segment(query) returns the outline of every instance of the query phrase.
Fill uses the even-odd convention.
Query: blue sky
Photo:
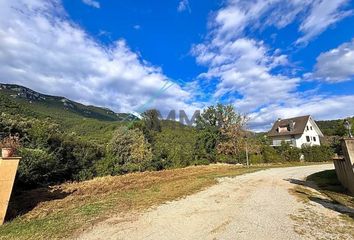
[[[168,76],[172,78],[188,81],[192,80],[201,72],[206,69],[196,64],[195,59],[190,53],[192,44],[199,43],[207,32],[207,20],[211,11],[216,11],[221,4],[221,1],[200,1],[190,2],[190,8],[195,7],[195,10],[179,12],[177,9],[179,1],[100,1],[100,8],[98,9],[84,4],[79,0],[64,0],[63,3],[65,8],[73,21],[74,21],[91,34],[105,44],[109,44],[113,41],[122,38],[126,40],[130,48],[135,52],[139,52],[144,59],[163,68],[163,72]]]
[[[161,95],[151,107],[160,109],[164,115],[170,110],[184,110],[192,115],[193,111],[218,102],[233,104],[237,110],[250,116],[249,127],[255,130],[267,130],[275,119],[310,114],[317,119],[335,119],[354,115],[354,28],[354,3],[350,0],[261,0],[214,0],[206,1],[190,0],[150,1],[146,0],[128,1],[92,0],[23,0],[15,1],[5,0],[0,3],[0,60],[0,82],[21,84],[41,92],[63,96],[83,103],[108,107],[118,112],[128,112],[135,109],[161,88],[165,82],[170,80],[178,83]]]

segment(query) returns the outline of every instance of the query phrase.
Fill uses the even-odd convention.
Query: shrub
[[[113,175],[118,174],[140,170],[144,170],[149,164],[152,160],[153,154],[152,156],[151,146],[145,138],[143,133],[138,129],[128,129],[123,127],[119,127],[115,132],[113,136],[107,147],[107,156],[102,163],[98,163],[96,167],[100,173],[106,172]]]
[[[219,136],[218,137],[218,133],[215,129],[209,128],[210,129],[199,130],[195,144],[195,158],[196,160],[203,159],[207,160],[210,164],[212,162],[216,162],[216,157],[217,153],[216,148]]]
[[[266,145],[265,144],[262,148],[261,153],[263,160],[264,163],[268,163],[281,162],[282,160],[281,156],[273,147]]]
[[[264,162],[264,160],[262,156],[263,155],[257,154],[252,154],[249,156],[249,160],[251,164],[259,164]]]
[[[283,142],[282,141],[281,146],[277,147],[276,150],[281,157],[282,161],[287,162],[289,162],[300,161],[301,151],[301,150],[295,147],[290,146],[289,143]]]
[[[195,129],[187,126],[180,126],[176,124],[174,127],[163,127],[161,132],[156,132],[153,136],[153,141],[154,165],[158,167],[160,171],[163,168],[170,168],[185,167],[190,165],[194,162],[195,158],[195,148],[197,135]],[[156,163],[161,160],[160,164]]]
[[[328,146],[322,145],[320,146],[303,146],[302,151],[305,161],[310,162],[320,162],[327,161],[331,160],[334,154],[333,150]]]
[[[56,159],[55,155],[49,153],[45,150],[40,149],[36,149],[20,148],[18,152],[22,158],[19,165],[18,173],[17,182],[19,186],[29,188],[51,184],[57,183],[62,181],[62,176],[65,171],[65,167],[60,165]]]

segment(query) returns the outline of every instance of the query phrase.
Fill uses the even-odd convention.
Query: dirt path
[[[318,203],[299,201],[298,197],[291,193],[291,189],[298,185],[293,183],[315,172],[333,168],[332,164],[311,166],[271,169],[244,175],[233,178],[226,178],[220,179],[220,183],[203,191],[180,200],[167,203],[145,212],[128,216],[120,216],[106,221],[83,233],[78,239],[152,239],[156,240],[173,239],[253,239],[341,239],[349,239],[354,236],[352,224],[342,219],[339,213],[329,209]],[[346,229],[339,232],[328,232],[328,223]]]

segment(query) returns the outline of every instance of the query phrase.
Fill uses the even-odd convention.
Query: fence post
[[[15,178],[19,162],[21,158],[19,157],[11,157],[9,158],[0,158],[0,224],[1,226],[4,222],[9,202],[12,191]]]
[[[354,163],[354,139],[352,138],[346,138],[342,140],[341,144],[344,157],[340,158],[335,158],[333,159],[338,179],[344,187],[348,189],[352,196],[353,194],[354,196],[354,173],[353,169]]]

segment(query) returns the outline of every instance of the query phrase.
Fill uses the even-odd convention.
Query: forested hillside
[[[220,162],[227,163],[246,163],[246,144],[251,164],[262,163],[299,161],[300,154],[304,155],[306,161],[325,161],[331,158],[334,149],[330,146],[308,147],[301,150],[292,148],[287,143],[276,149],[270,147],[266,136],[245,131],[243,127],[247,118],[241,115],[230,105],[224,105],[220,104],[206,108],[198,119],[194,127],[186,126],[176,122],[159,120],[157,110],[149,110],[141,114],[144,118],[140,120],[131,115],[122,113],[117,114],[110,110],[91,106],[86,106],[61,97],[55,97],[41,94],[20,86],[0,84],[0,131],[2,138],[12,135],[17,135],[21,144],[16,153],[22,157],[18,173],[17,182],[18,187],[30,188],[74,180],[79,181],[89,179],[98,176],[123,174],[136,171],[157,170],[167,169]]]
[[[136,119],[136,117],[130,114],[122,113],[116,113],[109,109],[92,106],[87,106],[67,99],[63,97],[51,96],[42,94],[21,86],[9,84],[0,84],[0,111],[3,113],[16,114],[25,117],[30,117],[42,120],[46,120],[57,123],[59,129],[65,132],[78,135],[81,138],[86,138],[100,142],[110,139],[112,131],[118,126],[120,126],[122,121],[128,121]]]
[[[338,119],[340,120],[332,120],[320,121],[316,121],[316,122],[323,133],[324,135],[329,136],[346,136],[344,135],[348,134],[348,130],[344,127],[344,120],[342,119]],[[353,127],[354,125],[354,117],[352,117],[348,119],[352,124]]]
[[[110,110],[91,106],[86,106],[61,97],[55,97],[41,94],[21,86],[0,84],[0,133],[2,137],[19,133],[21,145],[17,152],[22,158],[17,181],[18,185],[26,188],[58,183],[70,180],[85,180],[96,176],[121,174],[133,171],[142,171],[148,169],[155,170],[177,167],[183,167],[192,164],[192,152],[196,134],[194,129],[175,122],[159,121],[160,127],[159,131],[148,131],[135,116],[123,113],[117,114]],[[113,148],[125,147],[130,144],[134,145],[129,149],[122,149],[118,152],[128,153],[129,157],[115,156]],[[137,153],[141,150],[147,152],[147,155],[135,155],[130,152]],[[119,139],[119,134],[123,134],[123,139]],[[113,138],[121,142],[113,143]],[[152,156],[152,143],[154,152]]]

